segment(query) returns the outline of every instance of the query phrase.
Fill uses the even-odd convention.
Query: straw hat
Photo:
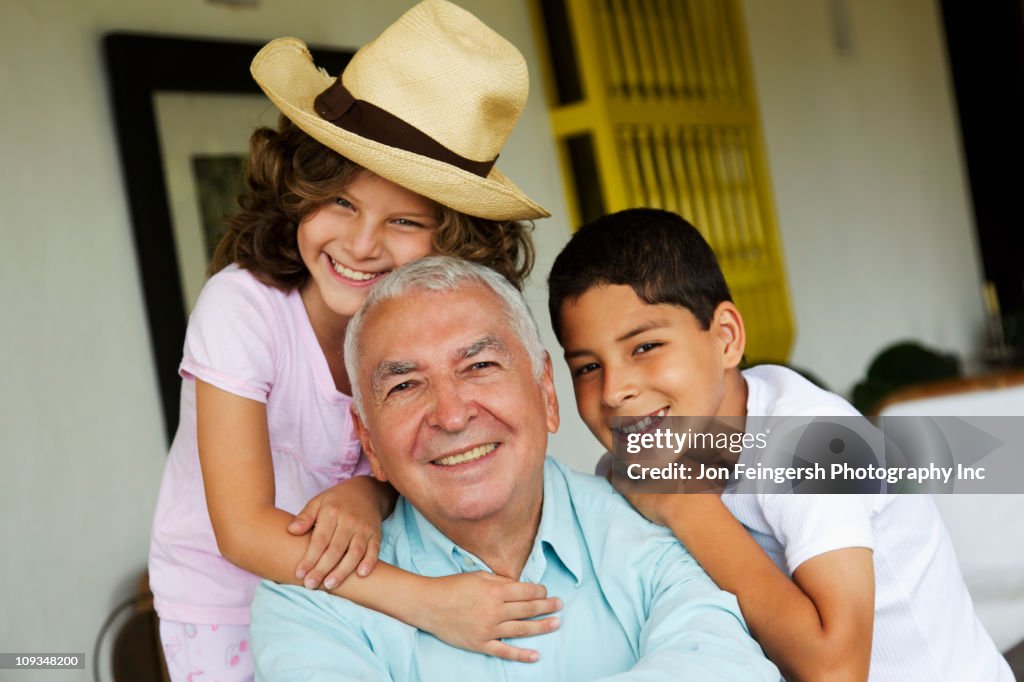
[[[281,38],[264,45],[252,62],[251,71],[256,81],[281,112],[312,137],[356,163],[401,186],[463,213],[494,220],[519,220],[549,216],[493,165],[527,100],[528,76],[524,59],[516,48],[470,13],[444,0],[424,0],[408,11],[376,38],[358,51],[337,80],[315,66],[305,43],[295,38]]]

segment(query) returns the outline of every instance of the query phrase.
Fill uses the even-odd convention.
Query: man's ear
[[[549,433],[554,433],[558,430],[560,423],[558,400],[554,385],[552,363],[550,355],[545,352],[545,360],[543,373],[541,379],[541,386],[544,393],[546,408],[546,420]]]
[[[361,444],[363,450],[371,467],[372,474],[378,480],[382,482],[387,482],[387,477],[383,467],[373,447],[372,440],[369,430],[366,427],[353,404],[350,409],[354,427]]]
[[[738,309],[732,302],[724,301],[716,307],[711,320],[711,329],[718,337],[722,344],[723,362],[724,369],[731,369],[737,367],[742,360],[745,348],[745,331],[742,317]]]

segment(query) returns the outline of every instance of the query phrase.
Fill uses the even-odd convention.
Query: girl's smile
[[[380,277],[387,274],[390,270],[374,272],[367,272],[355,270],[344,265],[334,260],[330,255],[325,254],[330,263],[332,269],[339,280],[354,286],[367,286],[371,284]]]

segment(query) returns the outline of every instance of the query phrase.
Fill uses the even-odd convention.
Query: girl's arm
[[[782,573],[715,494],[631,494],[626,497],[643,514],[656,523],[668,526],[721,588],[735,594],[752,634],[761,644],[768,656],[777,664],[787,680],[867,680],[869,670],[874,612],[874,575],[871,549],[847,548],[821,554],[799,565],[791,580]]]
[[[259,576],[281,583],[301,584],[295,568],[306,555],[310,540],[287,531],[295,516],[275,507],[275,486],[265,406],[258,401],[242,398],[196,379],[196,402],[199,455],[210,517],[221,553],[232,563]],[[354,576],[328,591],[430,632],[451,644],[512,660],[537,661],[537,652],[516,648],[496,640],[505,637],[518,637],[548,633],[558,627],[558,619],[525,620],[560,609],[558,599],[547,599],[544,586],[519,583],[486,573],[472,573],[434,579],[415,575],[383,563],[365,577]],[[361,511],[329,514],[332,523],[358,517],[371,518],[376,535],[352,547],[350,538],[334,550],[350,572],[364,556],[366,547],[378,542],[380,522],[390,502],[375,481],[355,480],[342,484],[353,494],[352,507]]]

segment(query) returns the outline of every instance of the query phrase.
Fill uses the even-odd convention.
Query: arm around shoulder
[[[865,680],[869,669],[874,613],[874,578],[872,552],[869,548],[850,546],[821,553],[799,564],[791,581],[760,548],[716,495],[682,495],[662,502],[661,518],[690,550],[719,586],[736,596],[750,630],[789,680]]]

